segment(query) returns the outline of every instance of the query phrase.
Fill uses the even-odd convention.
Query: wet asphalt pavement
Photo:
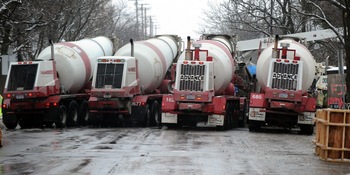
[[[315,153],[315,147],[312,141],[315,136],[308,136],[277,130],[269,130],[262,133],[249,132],[247,128],[240,128],[227,131],[218,131],[211,129],[178,128],[170,129],[164,127],[161,129],[153,128],[77,128],[55,129],[51,128],[39,129],[25,129],[7,130],[3,127],[3,146],[0,150],[0,174],[13,175],[21,174],[52,175],[76,174],[80,175],[125,174],[205,174],[285,174],[305,174],[309,175],[330,174],[350,174],[350,163],[333,163],[320,160]]]

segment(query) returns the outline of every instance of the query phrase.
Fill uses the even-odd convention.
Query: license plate
[[[279,96],[279,98],[288,98],[288,94],[284,93],[280,93]]]
[[[112,89],[112,85],[105,85],[105,87],[104,85],[105,89]]]
[[[16,99],[24,99],[24,95],[22,94],[17,94],[16,97]]]
[[[104,94],[104,98],[111,98],[111,94]]]
[[[194,100],[195,98],[195,96],[193,95],[187,95],[187,99],[190,100]]]

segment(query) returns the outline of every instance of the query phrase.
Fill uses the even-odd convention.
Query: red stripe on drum
[[[167,70],[167,68],[165,58],[161,51],[160,51],[158,47],[157,48],[154,44],[144,41],[140,41],[142,42],[138,42],[138,44],[142,44],[149,47],[150,48],[154,51],[155,51],[159,58],[160,58],[163,68],[163,74],[165,74]]]
[[[85,82],[88,82],[90,80],[91,70],[92,72],[90,60],[88,56],[84,50],[82,48],[75,44],[73,43],[65,42],[63,43],[59,43],[60,45],[64,45],[71,48],[76,51],[74,48],[75,47],[79,49],[80,51],[81,52],[77,52],[80,56],[81,57],[83,62],[85,66],[86,73],[85,78]]]
[[[207,43],[212,44],[218,47],[224,51],[229,57],[232,65],[234,66],[234,61],[232,56],[228,48],[223,44],[218,41],[212,40],[202,40],[195,42],[198,43]]]

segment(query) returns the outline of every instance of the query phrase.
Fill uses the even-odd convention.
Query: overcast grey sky
[[[176,34],[180,36],[185,39],[187,36],[191,36],[191,38],[198,39],[200,34],[196,33],[200,28],[199,24],[201,20],[201,16],[203,16],[203,9],[207,8],[207,4],[208,0],[138,0],[138,4],[148,4],[147,7],[151,8],[147,11],[147,15],[153,15],[156,22],[155,24],[160,27],[157,30],[157,34]],[[134,0],[129,3],[132,7],[134,4]],[[210,1],[216,1],[212,0]]]

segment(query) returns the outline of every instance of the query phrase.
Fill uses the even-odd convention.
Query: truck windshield
[[[30,64],[28,65],[12,65],[9,79],[8,84],[8,91],[17,91],[28,90],[32,90],[34,89],[34,85],[37,72],[38,65],[36,64]]]
[[[109,86],[112,88],[121,88],[124,64],[109,64],[100,63],[102,64],[98,64],[97,71],[95,88],[106,88],[104,87]]]

